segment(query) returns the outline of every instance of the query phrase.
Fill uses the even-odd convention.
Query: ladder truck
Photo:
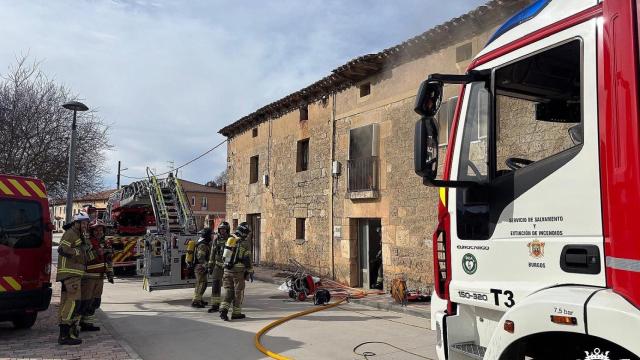
[[[438,221],[433,238],[435,291],[431,311],[437,337],[436,351],[439,359],[572,359],[599,360],[637,359],[640,354],[640,246],[636,226],[640,213],[640,113],[638,93],[640,2],[629,0],[536,0],[501,26],[462,75],[432,74],[419,87],[415,108],[421,119],[416,123],[414,149],[415,171],[427,186],[437,187]],[[461,88],[445,155],[439,145],[447,135],[436,123],[435,117],[446,85]]]
[[[107,210],[115,228],[126,229],[121,231],[134,231],[138,233],[143,229],[143,235],[136,240],[136,269],[138,274],[143,276],[143,288],[148,291],[177,288],[192,287],[195,283],[195,278],[186,261],[187,245],[197,240],[198,236],[193,214],[178,178],[171,173],[165,178],[158,178],[147,168],[147,178],[122,187],[111,196],[108,203]],[[138,222],[130,222],[123,226],[118,223],[132,214],[138,214]]]

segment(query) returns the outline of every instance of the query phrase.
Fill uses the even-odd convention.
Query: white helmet
[[[73,216],[73,222],[90,221],[90,217],[84,212],[79,212],[79,213]]]

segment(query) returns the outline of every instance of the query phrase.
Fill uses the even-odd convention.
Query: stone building
[[[234,223],[248,221],[254,230],[252,249],[255,262],[278,267],[286,266],[289,259],[296,259],[316,274],[336,279],[349,285],[368,288],[375,286],[381,259],[385,283],[396,277],[406,278],[409,288],[428,288],[432,283],[433,252],[431,238],[435,227],[437,211],[437,190],[423,186],[413,169],[413,131],[417,116],[412,109],[418,86],[430,73],[464,73],[473,56],[480,51],[498,25],[529,2],[521,0],[494,0],[458,18],[453,19],[389,49],[359,57],[333,70],[332,74],[303,89],[259,109],[220,130],[228,139],[228,164],[227,215]],[[458,87],[446,87],[444,102],[438,115],[441,132],[447,133],[456,101]],[[447,144],[443,141],[441,150],[444,154]]]

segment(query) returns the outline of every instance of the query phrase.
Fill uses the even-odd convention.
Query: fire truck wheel
[[[35,324],[37,316],[37,312],[33,312],[31,313],[24,313],[20,315],[17,315],[12,321],[13,324],[16,329],[29,329]]]

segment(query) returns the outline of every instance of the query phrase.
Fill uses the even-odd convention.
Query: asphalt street
[[[101,306],[115,332],[131,346],[143,359],[262,359],[267,358],[254,347],[254,334],[268,323],[285,316],[309,308],[311,303],[292,302],[272,284],[256,282],[247,285],[244,309],[248,319],[226,322],[220,320],[217,314],[208,314],[205,309],[190,308],[192,289],[164,290],[150,293],[143,291],[140,278],[118,279],[114,285],[106,283]],[[435,333],[428,329],[428,320],[403,314],[381,311],[355,304],[347,304],[287,322],[264,336],[263,344],[270,350],[295,359],[365,359],[353,353],[353,348],[362,342],[381,341],[414,353],[421,356],[412,355],[384,344],[366,344],[358,350],[376,353],[371,359],[407,359],[434,358]]]

